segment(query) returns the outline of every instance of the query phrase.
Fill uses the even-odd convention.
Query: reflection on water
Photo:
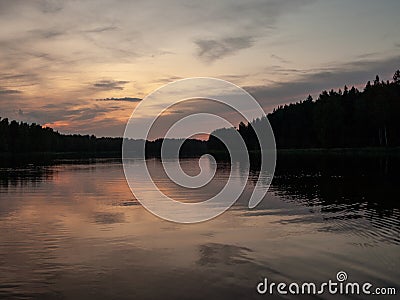
[[[2,188],[6,189],[13,186],[15,187],[21,185],[26,185],[29,183],[33,184],[39,182],[43,180],[51,180],[53,172],[54,171],[50,168],[40,166],[36,167],[32,165],[28,165],[28,166],[20,168],[6,168],[0,169],[0,184]]]
[[[400,182],[400,176],[398,171],[400,166],[400,156],[357,156],[319,155],[291,154],[280,156],[272,187],[270,191],[286,201],[308,207],[310,211],[317,212],[325,226],[319,230],[326,230],[349,231],[354,234],[366,235],[370,234],[374,243],[384,242],[400,244],[400,203],[398,199],[398,186]],[[293,222],[301,222],[302,218],[291,220]],[[257,177],[260,171],[255,171],[253,176]],[[257,209],[264,208],[262,203]],[[368,229],[374,227],[373,233]],[[269,205],[265,201],[263,205]],[[305,218],[313,218],[313,215]]]
[[[244,247],[240,247],[232,245],[211,243],[199,246],[199,255],[200,257],[196,263],[202,266],[220,264],[233,265],[250,261],[246,255],[247,252],[251,252],[251,249]]]
[[[353,156],[299,155],[279,155],[275,177],[265,199],[255,209],[249,210],[247,204],[255,182],[259,178],[267,183],[269,174],[255,167],[251,169],[248,183],[238,202],[227,212],[213,220],[195,225],[182,225],[164,221],[148,213],[132,196],[124,177],[120,160],[61,161],[51,164],[0,167],[0,298],[13,299],[152,299],[156,298],[213,299],[244,299],[259,298],[255,291],[255,287],[260,278],[267,277],[273,281],[326,281],[334,277],[338,270],[345,270],[353,281],[368,281],[378,286],[398,286],[399,275],[400,211],[397,193],[399,181],[399,156]],[[159,160],[149,160],[153,174],[158,174],[156,183],[164,192],[183,201],[201,201],[221,190],[232,168],[238,182],[244,178],[247,170],[243,165],[218,163],[215,178],[203,188],[194,190],[179,187],[165,180]],[[195,159],[181,161],[182,169],[192,175],[198,174],[199,166]],[[136,188],[143,188],[139,183]]]

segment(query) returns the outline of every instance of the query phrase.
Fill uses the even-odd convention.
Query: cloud
[[[184,78],[185,77],[175,76],[168,76],[164,77],[158,78],[152,81],[153,83],[160,84],[164,84],[179,80]]]
[[[59,11],[63,9],[63,1],[61,0],[40,0],[39,3],[38,8],[44,13],[54,13]]]
[[[295,79],[288,82],[276,82],[271,85],[248,86],[244,87],[261,105],[267,112],[278,105],[298,101],[304,99],[309,94],[316,96],[324,90],[343,88],[344,85],[351,86],[362,86],[369,80],[373,80],[377,74],[383,78],[390,79],[400,64],[400,55],[382,60],[361,60],[344,63],[337,63],[332,66],[318,69],[304,70],[294,70],[299,76]]]
[[[260,37],[270,33],[281,15],[293,12],[316,0],[250,0],[245,2],[237,0],[222,0],[217,2],[209,0],[188,3],[175,0],[162,2],[146,1],[119,1],[117,6],[114,1],[79,1],[79,5],[74,1],[48,0],[25,1],[19,0],[0,0],[0,14],[4,14],[8,17],[3,19],[0,25],[11,28],[7,34],[0,37],[0,46],[2,50],[0,68],[9,69],[14,65],[26,70],[26,61],[32,59],[26,50],[47,54],[42,59],[52,57],[53,61],[44,62],[33,59],[27,63],[31,66],[36,66],[40,74],[46,74],[53,66],[55,61],[70,68],[90,63],[119,62],[130,62],[140,57],[162,56],[167,53],[182,53],[182,49],[189,51],[189,46],[196,45],[196,57],[206,62],[214,61],[236,53],[241,50],[252,47]],[[171,45],[178,36],[180,44],[184,40],[177,50]],[[166,38],[166,32],[178,32],[173,36]],[[5,66],[5,61],[11,62]],[[99,20],[98,15],[103,15]]]
[[[236,53],[238,51],[252,47],[256,43],[259,38],[270,35],[276,30],[276,24],[280,17],[283,15],[298,11],[302,7],[315,2],[315,0],[253,0],[249,1],[221,1],[217,4],[211,4],[203,1],[198,8],[199,14],[204,18],[201,22],[206,24],[215,37],[199,38],[193,41],[198,48],[197,54],[200,59],[206,62],[211,62]],[[207,5],[213,9],[206,8]]]
[[[23,74],[17,73],[0,73],[0,88],[1,90],[1,86],[6,86],[12,89],[23,87],[36,85],[38,82],[38,77],[36,74],[32,73],[27,73]]]
[[[7,0],[0,0],[0,13],[7,13],[11,11],[21,10],[21,8],[27,8],[31,10],[35,10],[42,13],[47,14],[55,13],[61,11],[64,6],[63,2],[68,2],[61,0],[37,0],[33,1],[15,0],[11,1]]]
[[[251,47],[253,43],[252,38],[247,36],[237,37],[225,38],[221,40],[211,40],[213,39],[205,40],[198,40],[195,42],[198,47],[198,56],[202,59],[207,62],[211,62],[233,54],[241,49],[245,49]]]
[[[98,99],[105,102],[95,102],[94,98],[127,95],[128,81],[118,80],[125,79],[135,83],[136,97],[143,97],[154,86],[189,76],[198,75],[220,77],[248,87],[266,109],[282,103],[303,99],[303,95],[318,93],[322,90],[354,84],[363,84],[377,74],[384,78],[399,66],[399,61],[378,61],[379,57],[388,56],[400,46],[400,42],[393,32],[386,45],[378,34],[369,35],[362,31],[357,36],[343,21],[339,27],[326,28],[318,26],[315,31],[308,27],[325,20],[333,25],[340,7],[332,7],[332,11],[317,11],[327,5],[320,6],[315,0],[224,0],[184,1],[180,0],[158,1],[106,1],[16,0],[0,0],[0,71],[0,110],[4,115],[17,117],[18,108],[24,109],[24,118],[37,116],[37,122],[42,122],[88,119],[62,128],[75,131],[119,132],[120,118],[126,112],[118,111],[112,117],[113,110],[124,110],[129,102],[139,102],[139,98],[131,97]],[[360,26],[377,30],[391,32],[385,22],[379,23],[380,19],[388,16],[396,10],[385,4],[378,7],[382,8],[382,14],[375,14],[372,5],[364,8],[370,14]],[[313,57],[320,47],[333,42],[338,38],[338,42],[329,50]],[[329,61],[342,58],[346,54],[355,61],[346,64],[342,62],[326,65]],[[245,51],[246,61],[237,61],[235,55]],[[210,62],[216,62],[224,58],[223,64],[208,66]],[[363,36],[368,37],[369,48],[363,44]],[[196,103],[192,108],[197,111],[204,104]],[[348,43],[340,44],[344,36],[348,36]],[[65,101],[72,101],[72,105],[65,105]],[[301,34],[305,30],[305,35],[297,34],[297,28]],[[306,48],[312,51],[302,53]],[[287,82],[277,82],[278,78]],[[279,66],[266,66],[271,63]],[[46,104],[55,104],[46,108]],[[106,119],[100,122],[100,116]]]
[[[109,135],[110,136],[122,136],[126,121],[124,118],[128,119],[131,110],[124,111],[126,108],[115,105],[101,105],[100,103],[92,102],[76,104],[72,102],[56,103],[50,103],[40,106],[28,107],[22,106],[16,108],[14,114],[7,112],[6,116],[12,119],[15,119],[30,123],[35,123],[48,126],[65,133],[95,134],[99,136]]]
[[[125,88],[122,86],[130,82],[128,81],[123,81],[105,80],[102,80],[95,82],[93,85],[94,88],[102,90],[122,90]]]
[[[118,30],[118,27],[116,26],[100,26],[102,27],[97,27],[92,29],[86,30],[83,32],[92,33],[100,33],[108,31],[113,31]]]
[[[289,64],[290,62],[290,61],[283,58],[277,55],[273,54],[271,54],[271,58],[272,58],[280,62],[281,63],[285,64]]]
[[[18,94],[22,93],[22,91],[11,89],[4,89],[0,88],[0,95],[11,95]]]
[[[140,102],[142,100],[141,98],[131,97],[116,98],[112,97],[113,98],[108,98],[96,99],[96,101],[114,101],[131,102]]]
[[[33,29],[35,30],[30,30],[27,32],[30,36],[32,38],[36,38],[49,39],[64,35],[67,33],[63,30],[59,29],[45,29],[47,30],[39,29]]]

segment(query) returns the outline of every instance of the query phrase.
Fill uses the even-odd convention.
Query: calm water
[[[245,299],[273,297],[257,295],[255,287],[263,277],[275,282],[322,282],[335,278],[337,272],[344,269],[352,282],[369,282],[382,287],[396,287],[399,293],[400,259],[399,158],[389,156],[281,155],[279,159],[274,180],[269,192],[261,204],[251,211],[246,206],[256,178],[265,176],[261,170],[252,169],[245,191],[235,206],[218,218],[200,224],[182,225],[164,221],[147,212],[134,198],[125,180],[122,165],[118,160],[64,161],[39,166],[29,165],[1,167],[0,172],[0,299]],[[225,183],[231,167],[223,163],[218,164],[215,179],[204,188],[195,191],[176,187],[162,177],[162,164],[156,160],[148,160],[160,188],[168,194],[184,201],[200,201],[219,191]],[[181,161],[182,169],[195,175],[199,169],[197,160],[188,159]],[[239,164],[233,164],[235,180],[241,181],[246,170]],[[321,298],[335,298],[324,293]],[[137,189],[144,188],[138,182]]]

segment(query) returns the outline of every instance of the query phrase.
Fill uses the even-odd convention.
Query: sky
[[[133,110],[146,95],[172,81],[192,77],[212,77],[227,80],[245,89],[258,101],[267,114],[278,105],[304,99],[309,94],[316,96],[324,89],[342,88],[345,84],[362,88],[368,80],[373,80],[378,73],[382,79],[390,79],[395,71],[400,68],[400,1],[396,0],[263,0],[176,1],[76,0],[0,0],[0,117],[49,126],[63,133],[94,134],[98,136],[122,136],[127,122]]]

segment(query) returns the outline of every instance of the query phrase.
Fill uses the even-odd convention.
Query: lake
[[[378,287],[395,287],[399,294],[400,264],[400,207],[398,194],[400,183],[400,158],[396,155],[279,154],[274,180],[265,198],[255,209],[248,209],[247,204],[257,178],[264,176],[263,171],[252,167],[244,192],[234,206],[218,217],[202,223],[185,225],[162,220],[145,210],[132,194],[125,179],[121,160],[114,159],[55,160],[51,162],[15,165],[5,164],[0,169],[0,298],[9,299],[247,299],[275,298],[281,295],[258,295],[256,287],[265,277],[271,282],[312,282],[319,283],[334,279],[339,271],[345,271],[352,282],[369,282]],[[232,167],[239,184],[247,170],[240,164],[221,163],[217,163],[215,178],[203,189],[193,190],[175,186],[160,175],[155,180],[160,189],[181,201],[202,201],[222,188]],[[193,175],[199,171],[198,159],[183,159],[180,164],[186,172]],[[153,174],[162,174],[162,163],[156,159],[148,159]],[[313,297],[326,299],[338,297],[326,293]],[[134,189],[145,188],[139,182]],[[363,299],[365,295],[351,297]]]

